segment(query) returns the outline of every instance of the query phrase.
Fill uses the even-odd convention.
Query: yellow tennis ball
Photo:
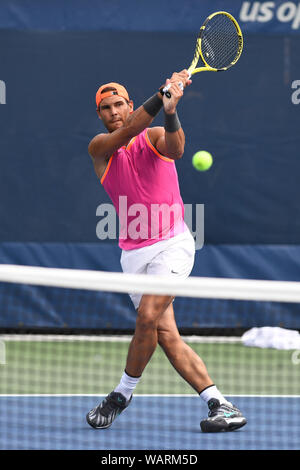
[[[213,162],[213,160],[212,156],[209,152],[205,151],[198,151],[193,155],[192,162],[193,166],[199,171],[207,171],[211,166]]]

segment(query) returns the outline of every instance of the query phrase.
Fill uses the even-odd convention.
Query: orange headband
[[[117,83],[113,82],[102,85],[99,89],[96,94],[96,101],[97,109],[99,109],[99,106],[102,100],[107,97],[117,95],[123,97],[126,101],[130,101],[128,93],[126,89],[121,85]],[[108,91],[101,93],[105,88],[110,87],[114,88],[114,90]]]

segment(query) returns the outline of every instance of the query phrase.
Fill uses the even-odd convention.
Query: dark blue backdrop
[[[1,128],[0,132],[2,163],[0,185],[0,241],[54,241],[69,242],[96,241],[96,206],[108,199],[94,175],[87,148],[90,139],[103,129],[95,111],[94,95],[99,85],[108,81],[118,81],[126,85],[137,107],[153,93],[171,72],[189,63],[195,36],[189,33],[129,33],[125,32],[49,33],[0,31],[0,62],[3,66],[0,78],[6,82],[7,103],[0,106]],[[299,125],[300,106],[293,104],[291,82],[295,79],[300,68],[300,36],[289,37],[273,36],[250,36],[245,38],[245,50],[239,63],[227,73],[204,73],[195,77],[178,109],[187,140],[185,156],[177,165],[184,203],[205,203],[205,239],[207,243],[275,243],[296,244],[300,241],[299,196],[298,176],[300,172],[299,146],[300,142]],[[214,165],[208,173],[197,173],[190,163],[193,152],[206,148],[214,157]],[[290,65],[286,66],[284,53],[287,49]],[[161,117],[155,121],[161,125]]]

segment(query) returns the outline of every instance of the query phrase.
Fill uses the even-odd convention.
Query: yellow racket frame
[[[223,11],[218,11],[208,16],[200,29],[199,36],[196,43],[195,53],[194,58],[188,70],[189,74],[191,76],[199,72],[208,71],[214,71],[214,72],[226,70],[232,66],[237,62],[241,55],[243,48],[243,37],[242,32],[238,23],[232,15],[227,12]],[[226,15],[233,23],[237,31],[238,37],[238,49],[237,54],[234,60],[226,67],[221,68],[217,69],[209,66],[204,58],[202,51],[202,34],[205,29],[208,22],[210,20],[215,16],[221,14]],[[196,67],[200,57],[203,62],[206,65],[202,67]]]

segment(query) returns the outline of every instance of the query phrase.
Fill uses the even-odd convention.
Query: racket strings
[[[208,65],[213,68],[220,69],[228,67],[236,61],[239,57],[240,45],[239,35],[234,23],[230,18],[223,14],[215,16],[208,21],[205,28],[202,32],[201,37],[201,49],[203,58]],[[197,43],[197,49],[198,47],[198,41]]]

